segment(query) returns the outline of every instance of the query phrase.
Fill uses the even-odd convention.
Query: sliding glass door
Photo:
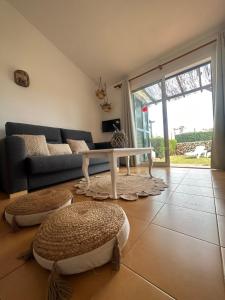
[[[156,164],[164,165],[168,165],[168,160],[166,156],[166,128],[164,120],[165,110],[165,106],[163,102],[162,85],[163,85],[162,81],[158,81],[137,91],[133,93],[133,102],[136,127],[137,147],[146,147],[150,146],[153,147],[153,159]],[[141,157],[141,163],[147,160],[146,156]]]
[[[193,166],[210,166],[211,145],[213,121],[211,72],[211,62],[205,63],[175,74],[171,76],[167,76],[142,88],[137,90],[132,93],[136,130],[137,143],[138,147],[146,147],[151,146],[153,149],[153,155],[154,165],[169,166],[170,162],[174,165],[180,166],[189,164]],[[147,161],[147,157],[142,156],[141,162]]]

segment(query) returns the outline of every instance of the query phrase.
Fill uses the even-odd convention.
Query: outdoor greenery
[[[205,141],[212,140],[212,136],[213,132],[211,131],[198,131],[200,132],[196,132],[184,133],[175,135],[175,140],[176,138],[177,143],[188,142]]]
[[[171,164],[177,164],[190,165],[207,166],[209,167],[210,165],[210,158],[203,157],[197,158],[189,158],[182,155],[178,155],[174,156],[170,156],[170,160]]]
[[[176,150],[177,140],[173,139],[172,139],[170,140],[169,141],[169,147],[170,155],[175,155],[176,154]]]
[[[192,165],[198,166],[209,167],[210,165],[210,158],[203,157],[197,158],[199,159],[192,157],[186,157],[182,155],[173,155],[175,156],[170,156],[170,163],[173,165]],[[164,162],[164,158],[157,160],[157,162]]]
[[[157,158],[160,158],[164,157],[164,139],[161,137],[154,137],[156,138],[152,138],[150,139],[151,145],[151,146],[155,152]]]
[[[161,137],[157,137],[150,139],[151,143],[151,144],[156,154],[157,159],[158,158],[160,158],[164,157],[164,139]],[[177,141],[174,139],[170,140],[169,141],[169,145],[170,155],[175,155],[176,153],[176,147]]]
[[[210,158],[204,157],[197,158],[193,157],[187,157],[184,155],[176,155],[176,151],[177,141],[176,139],[171,139],[170,141],[169,139],[170,160],[171,164],[184,165],[194,165],[208,167],[210,166]],[[150,139],[152,148],[155,152],[157,161],[160,162],[160,161],[164,161],[165,157],[164,148],[164,139],[161,137],[157,137]],[[212,132],[200,132],[200,133],[201,138],[203,138],[203,134],[202,136],[201,133],[206,133],[205,137],[204,138],[205,140],[208,136],[208,141],[209,139],[210,133],[212,137]],[[178,136],[188,135],[189,139],[193,133],[189,133],[187,134],[181,134]],[[198,134],[199,132],[195,132]]]

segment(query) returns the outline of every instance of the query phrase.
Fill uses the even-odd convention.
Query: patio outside
[[[133,94],[138,146],[143,147],[151,145],[153,148],[153,157],[155,162],[166,162],[165,151],[165,138],[164,134],[165,118],[165,110],[163,115],[163,107],[162,102],[163,87],[166,95],[166,114],[168,133],[168,138],[170,161],[170,166],[193,167],[210,167],[211,161],[211,151],[213,128],[213,109],[212,96],[211,73],[211,64],[207,63],[169,77],[165,81],[165,86],[163,86],[162,81],[157,82],[138,91]]]

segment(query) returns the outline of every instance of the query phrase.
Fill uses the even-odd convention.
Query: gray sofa
[[[45,135],[47,143],[66,143],[66,139],[85,140],[90,150],[91,149],[96,149],[109,148],[111,143],[93,143],[92,136],[90,132],[67,129],[42,126],[18,123],[7,122],[5,126],[6,137],[0,141],[0,186],[1,190],[9,194],[13,194],[25,190],[32,190],[69,180],[79,178],[83,176],[82,169],[82,156],[74,154],[47,156],[27,156],[24,141],[19,137],[13,135],[18,134],[22,134]],[[105,159],[97,159],[90,159],[89,173],[93,174],[110,170],[109,169],[109,162]]]

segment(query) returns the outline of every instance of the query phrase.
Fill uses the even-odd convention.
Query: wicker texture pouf
[[[71,192],[67,190],[42,190],[44,191],[35,192],[18,198],[13,202],[6,207],[5,212],[5,217],[8,223],[13,226],[15,223],[19,226],[30,226],[40,224],[45,217],[50,213],[63,207],[67,206],[71,204],[73,199],[73,196]]]
[[[130,227],[125,213],[122,208],[117,205],[110,203],[105,203],[93,201],[86,201],[73,204],[56,212],[43,222],[37,233],[33,243],[33,254],[38,263],[43,267],[51,271],[56,262],[61,274],[73,274],[83,272],[105,264],[111,260],[116,242],[120,250],[124,247],[128,239]]]

